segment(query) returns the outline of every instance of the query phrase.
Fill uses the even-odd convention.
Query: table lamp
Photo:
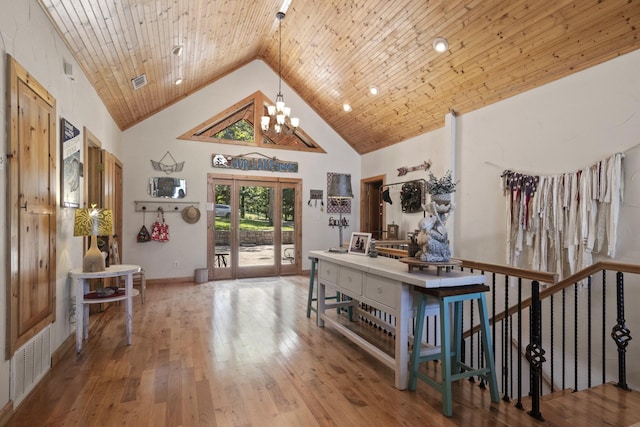
[[[83,259],[83,272],[100,272],[105,270],[105,259],[97,244],[97,236],[109,236],[113,235],[113,220],[112,211],[108,209],[96,208],[94,203],[90,208],[80,208],[75,210],[74,229],[74,236],[88,236],[90,240],[90,247],[87,251]]]
[[[351,174],[336,174],[331,176],[327,193],[329,199],[337,199],[341,205],[339,208],[339,221],[338,225],[339,231],[339,247],[329,249],[329,252],[346,253],[347,249],[343,247],[343,228],[345,227],[342,220],[342,204],[348,199],[352,199],[353,197],[351,183]]]

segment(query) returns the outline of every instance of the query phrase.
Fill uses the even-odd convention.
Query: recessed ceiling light
[[[352,111],[352,107],[349,104],[345,103],[344,105],[343,103],[343,108],[345,112],[350,112]]]
[[[442,53],[448,50],[448,42],[446,39],[439,37],[434,40],[432,45],[435,50],[440,53]]]
[[[371,86],[369,90],[372,95],[377,95],[379,93],[379,89],[375,86]]]
[[[177,78],[174,82],[175,85],[180,85],[183,81],[183,79],[179,77],[180,78]]]

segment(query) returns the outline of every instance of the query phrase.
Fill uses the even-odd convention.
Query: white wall
[[[57,103],[57,122],[56,137],[59,148],[60,118],[65,118],[82,131],[84,125],[103,142],[105,148],[120,157],[120,132],[94,90],[85,77],[36,0],[0,0],[0,88],[3,98],[0,104],[0,154],[5,162],[8,150],[7,129],[7,104],[5,100],[8,67],[7,54],[12,56],[41,84],[53,95]],[[71,332],[69,318],[71,294],[66,272],[82,263],[82,239],[73,237],[72,232],[74,209],[58,207],[57,212],[56,268],[57,273],[56,290],[56,321],[53,325],[52,336],[52,350],[58,348]],[[0,379],[0,410],[9,402],[10,364],[4,359],[6,344],[6,280],[2,280],[4,285],[0,295]],[[7,255],[6,234],[2,233],[4,243],[0,245],[0,275],[7,279]],[[0,229],[7,230],[6,205],[6,191],[0,191]],[[63,73],[63,61],[72,64],[75,77],[74,83]],[[0,188],[6,188],[6,171],[0,171]],[[60,152],[56,158],[59,169]]]
[[[177,137],[258,90],[272,97],[277,86],[277,75],[261,61],[255,61],[127,130],[123,133],[123,148],[126,161],[125,172],[123,258],[126,262],[143,265],[148,278],[184,277],[193,276],[194,269],[207,267],[206,250],[207,227],[206,220],[207,174],[225,172],[211,166],[211,156],[215,154],[236,155],[256,152],[252,147],[178,140]],[[339,230],[328,227],[328,214],[306,204],[311,189],[322,189],[326,197],[326,173],[351,173],[355,200],[359,200],[360,156],[287,86],[283,84],[283,93],[294,114],[301,119],[301,128],[325,150],[326,154],[281,150],[259,149],[260,153],[281,160],[298,162],[299,173],[279,173],[231,170],[232,174],[278,176],[303,179],[303,267],[308,269],[310,265],[305,254],[310,250],[337,246]],[[178,163],[185,161],[183,171],[169,175],[187,180],[187,201],[199,201],[202,214],[199,223],[186,224],[178,213],[164,213],[170,228],[170,241],[166,243],[136,243],[136,236],[143,222],[143,214],[134,212],[134,201],[153,201],[147,193],[148,178],[164,175],[152,169],[150,160],[159,160],[169,150]],[[351,227],[344,230],[346,234],[356,230],[359,219],[359,203],[353,203],[350,218]],[[156,215],[147,213],[144,221],[148,230]],[[174,268],[174,261],[179,261],[179,268]]]
[[[448,170],[452,168],[452,162],[449,143],[450,141],[447,126],[419,136],[398,144],[366,154],[362,156],[362,175],[363,179],[381,175],[385,176],[385,184],[391,184],[420,179],[428,179],[429,171],[437,176],[441,176]],[[411,232],[418,228],[418,221],[423,218],[423,213],[405,213],[401,211],[400,196],[402,184],[388,186],[392,204],[385,203],[385,214],[386,224],[382,224],[382,230],[386,230],[388,224],[399,224],[399,237],[405,239],[407,232]],[[421,164],[425,161],[431,161],[431,168],[427,171],[421,170],[409,172],[403,176],[398,176],[398,167],[413,167]]]
[[[499,187],[501,173],[507,169],[533,174],[553,174],[576,171],[618,152],[624,152],[625,188],[619,223],[616,261],[640,264],[640,241],[637,237],[640,227],[640,183],[638,179],[640,165],[640,50],[631,53],[587,70],[468,114],[459,118],[459,177],[461,181],[458,207],[456,213],[459,227],[456,231],[456,255],[464,258],[504,264],[506,251],[505,202]],[[640,324],[640,312],[633,310],[633,303],[640,300],[640,288],[637,282],[638,278],[631,275],[626,279],[625,298],[627,304],[626,323],[634,332]],[[640,387],[640,365],[627,363],[627,378],[631,387]],[[636,358],[640,351],[640,342],[632,339],[628,348],[628,357]]]
[[[638,150],[632,148],[640,144],[640,62],[640,50],[468,114],[459,117],[459,170],[461,198],[457,211],[460,221],[457,244],[459,256],[491,262],[504,262],[506,234],[504,210],[505,202],[499,187],[501,173],[506,169],[535,174],[552,174],[577,171],[617,152],[625,152],[626,188],[619,235],[619,259],[639,263],[638,253],[640,242],[632,241],[630,230],[640,230],[640,218],[635,211],[640,204],[640,185],[634,176],[638,168]]]
[[[363,178],[386,172],[388,183],[396,168],[411,162],[418,164],[434,147],[439,156],[430,155],[434,163],[434,170],[449,161],[453,162],[459,184],[456,193],[456,210],[454,255],[462,258],[501,264],[506,264],[506,231],[505,202],[500,189],[500,176],[506,168],[530,174],[553,174],[576,171],[618,152],[624,152],[625,189],[620,218],[616,261],[640,264],[640,240],[636,238],[640,228],[640,75],[640,49],[598,66],[470,113],[457,117],[455,144],[451,139],[450,129],[438,130],[392,147],[363,156]],[[634,301],[640,300],[640,288],[632,275],[626,286],[627,325],[640,325],[640,312],[631,309]],[[388,222],[413,225],[415,221],[413,216],[399,214],[394,204],[387,216]],[[636,388],[640,383],[640,367],[628,363],[628,379]],[[640,350],[640,342],[631,341],[628,354],[634,357]],[[449,154],[443,144],[448,144],[453,151]],[[420,178],[419,173],[413,173],[410,178]]]

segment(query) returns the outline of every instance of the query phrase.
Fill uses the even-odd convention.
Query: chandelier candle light
[[[282,40],[281,22],[285,17],[285,12],[277,12],[276,17],[279,21],[279,60],[278,65],[279,87],[275,105],[270,105],[267,107],[268,115],[261,117],[261,129],[265,132],[271,132],[279,134],[282,132],[293,133],[299,125],[299,118],[294,117],[290,117],[291,112],[291,108],[285,106],[284,98],[281,91],[282,80],[281,76]]]
[[[353,197],[351,182],[351,174],[336,174],[332,176],[327,193],[328,199],[337,199],[336,201],[341,204],[347,199],[352,199]],[[343,229],[344,227],[342,219],[342,207],[339,208],[340,217],[338,225],[339,231],[339,247],[329,249],[330,252],[347,253],[347,249],[343,247]]]
[[[83,259],[83,272],[98,272],[105,271],[105,259],[97,244],[97,236],[109,236],[113,235],[113,220],[112,211],[108,209],[96,208],[96,204],[92,204],[90,208],[80,208],[75,210],[74,229],[74,236],[88,236],[90,240],[90,247],[87,251]]]

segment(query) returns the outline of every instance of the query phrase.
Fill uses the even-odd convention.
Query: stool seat
[[[499,402],[499,397],[494,362],[493,348],[491,339],[485,294],[490,288],[485,285],[479,284],[450,287],[432,288],[413,287],[419,297],[415,322],[415,329],[413,347],[410,359],[410,375],[408,389],[415,390],[419,378],[442,393],[443,397],[443,414],[448,417],[452,416],[452,382],[461,379],[473,376],[478,376],[484,379],[489,385],[492,402]],[[486,367],[481,368],[474,368],[463,364],[461,360],[462,346],[462,318],[463,302],[469,300],[477,300],[480,319],[480,326],[482,337],[482,343]],[[422,352],[422,337],[424,326],[427,301],[434,298],[438,300],[440,315],[441,345],[439,349],[432,349],[424,354]],[[439,382],[418,371],[420,363],[440,359],[441,365],[442,382]],[[451,326],[452,320],[450,307],[453,303],[453,332]]]
[[[414,287],[414,290],[419,293],[421,293],[437,298],[442,298],[450,296],[464,295],[473,293],[484,292],[488,292],[491,288],[486,285],[479,284],[475,285],[471,285],[457,286],[446,287],[430,288]]]

